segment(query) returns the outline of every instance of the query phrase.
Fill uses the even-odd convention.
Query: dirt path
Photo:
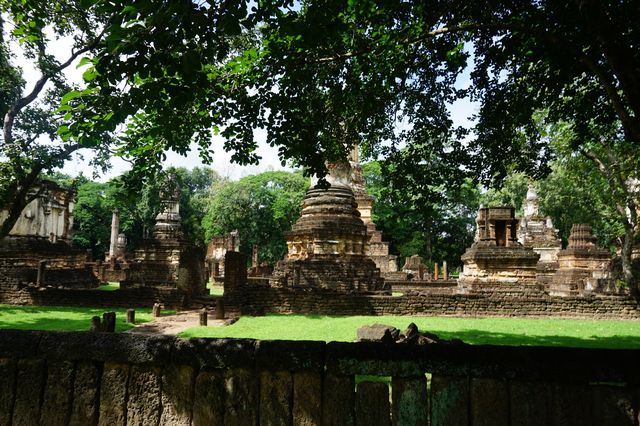
[[[127,333],[151,335],[175,335],[182,331],[199,325],[199,314],[200,310],[191,310],[189,311],[182,311],[172,315],[163,315],[154,319],[153,321],[141,324],[127,331]],[[222,326],[225,320],[218,320],[212,319],[212,313],[209,313],[208,326]]]

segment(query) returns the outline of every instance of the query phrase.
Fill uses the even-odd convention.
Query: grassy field
[[[90,321],[93,316],[102,316],[103,312],[112,311],[116,312],[116,331],[121,332],[129,329],[134,326],[125,322],[126,314],[126,309],[88,308],[54,307],[0,305],[0,328],[11,329],[34,330],[67,331],[88,331],[90,327]],[[151,309],[136,309],[135,316],[137,323],[152,321]]]
[[[102,284],[96,288],[97,290],[104,291],[112,291],[119,290],[120,288],[120,283],[118,282],[108,282],[110,283]]]
[[[208,281],[207,286],[209,290],[210,295],[217,296],[222,296],[224,292],[224,289],[222,284],[215,283],[212,281]]]
[[[242,317],[233,325],[225,327],[194,327],[180,334],[181,337],[222,337],[293,340],[352,341],[356,338],[356,330],[362,325],[378,323],[392,325],[404,331],[410,322],[416,323],[420,330],[434,333],[445,339],[457,338],[471,344],[565,346],[570,347],[609,348],[640,348],[640,321],[596,320],[525,319],[519,318],[464,318],[442,317],[369,317],[363,316],[345,317],[268,315],[264,317]]]

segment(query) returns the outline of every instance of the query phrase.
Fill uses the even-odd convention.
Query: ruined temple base
[[[558,255],[559,267],[549,286],[549,294],[553,296],[576,296],[595,292],[600,293],[619,294],[623,291],[616,287],[610,273],[611,260],[609,251],[593,246],[591,247],[579,247],[563,249]]]
[[[380,272],[373,261],[365,255],[312,255],[305,259],[293,260],[282,260],[277,263],[270,282],[273,287],[296,289],[301,290],[308,289],[325,290],[343,293],[356,292],[377,292],[385,290],[384,281],[380,276]]]
[[[637,301],[627,296],[614,296],[596,295],[576,297],[552,297],[542,292],[520,293],[516,296],[505,292],[482,292],[465,294],[453,293],[446,290],[422,293],[410,292],[398,297],[388,295],[344,294],[315,291],[304,291],[288,288],[277,288],[266,285],[249,285],[243,286],[240,291],[225,293],[224,297],[225,309],[237,310],[244,315],[262,315],[271,313],[307,315],[337,315],[364,316],[368,315],[486,317],[525,317],[548,318],[601,319],[640,319],[640,307]]]
[[[94,288],[100,285],[87,263],[87,254],[85,250],[71,247],[65,242],[52,243],[47,240],[32,238],[10,238],[0,239],[0,289],[17,289],[38,284],[38,269],[43,268],[44,274],[41,278],[40,286],[44,287],[85,288]],[[43,267],[41,262],[45,262]]]
[[[505,247],[489,247],[478,246],[468,249],[462,257],[464,268],[458,283],[458,288],[460,293],[479,292],[495,292],[504,291],[509,293],[518,292],[542,292],[544,287],[537,279],[537,263],[540,256],[531,250],[521,246]]]
[[[135,252],[135,260],[129,265],[126,280],[121,282],[121,289],[144,287],[163,288],[171,288],[179,290],[188,295],[198,295],[206,293],[206,276],[204,268],[204,253],[195,246],[181,241],[169,240],[147,240],[142,242]]]

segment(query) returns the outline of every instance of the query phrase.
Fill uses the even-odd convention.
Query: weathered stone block
[[[294,373],[293,378],[293,424],[301,426],[315,426],[321,424],[322,414],[322,377],[319,372],[309,371],[299,371]]]
[[[433,375],[431,381],[431,422],[432,426],[469,425],[468,411],[469,401],[469,382],[468,378],[452,377]]]
[[[427,424],[428,418],[428,400],[427,395],[426,376],[420,376],[407,378],[397,377],[392,378],[392,397],[393,423],[396,425],[410,425]]]
[[[368,426],[372,425],[391,426],[391,409],[389,401],[389,384],[381,382],[362,382],[357,385],[356,393],[355,416],[355,424],[358,426]]]
[[[496,426],[509,424],[509,409],[508,386],[506,381],[496,379],[482,378],[473,378],[471,382],[471,424],[478,425]]]
[[[592,396],[590,387],[586,385],[555,384],[552,387],[551,419],[550,425],[563,425],[567,424],[578,425],[591,425],[593,418]]]
[[[337,375],[330,373],[326,373],[324,379],[323,399],[322,410],[322,424],[327,426],[334,425],[354,425],[354,413],[355,387],[354,376],[351,375],[347,376]]]
[[[162,412],[160,424],[183,425],[189,426],[191,421],[193,402],[194,378],[194,369],[189,366],[181,366],[169,365],[163,370],[162,381]]]
[[[258,404],[258,382],[252,370],[241,368],[235,368],[227,371],[225,379],[225,389],[226,393],[225,408],[225,425],[231,426],[238,425],[258,425],[258,417],[256,408]]]
[[[286,371],[263,371],[260,375],[260,405],[259,416],[261,425],[292,425],[292,406],[293,380],[290,372]]]
[[[44,377],[45,361],[43,360],[24,359],[18,361],[17,365],[16,392],[13,414],[12,425],[17,426],[23,425],[28,426],[38,424],[40,417],[40,410],[42,390],[44,385],[43,381]]]
[[[309,370],[320,371],[324,366],[324,351],[325,343],[314,341],[272,341],[264,340],[256,342],[256,365],[259,370],[268,370],[272,371],[279,370]]]
[[[549,386],[543,383],[536,382],[510,381],[509,385],[511,425],[531,425],[550,424],[549,403]]]
[[[16,377],[16,362],[12,359],[0,359],[0,424],[7,425],[11,422],[14,399],[15,394],[14,389]]]
[[[129,373],[129,366],[121,364],[106,362],[104,366],[101,383],[100,394],[99,426],[117,426],[126,424],[126,415],[127,385]]]
[[[157,425],[160,419],[161,401],[161,378],[159,368],[139,366],[132,366],[130,372],[130,377],[128,389],[127,414],[127,425]]]
[[[632,394],[627,387],[598,385],[592,389],[593,418],[592,420],[593,424],[606,425],[632,425],[637,424],[634,420],[636,410],[635,401]]]
[[[371,341],[387,343],[394,343],[399,333],[399,330],[392,326],[381,324],[374,324],[370,325],[366,325],[357,329],[357,341]]]
[[[44,399],[41,411],[41,419],[40,424],[53,425],[68,425],[73,389],[73,385],[74,363],[67,361],[52,362],[48,364],[48,369],[46,386],[44,395]]]
[[[224,380],[223,372],[219,371],[201,371],[196,378],[195,384],[193,414],[193,426],[211,426],[224,425],[224,403],[225,399]]]
[[[100,370],[93,362],[79,362],[76,366],[71,414],[69,425],[72,426],[95,425],[98,418],[98,408],[99,404],[98,395],[100,376]]]

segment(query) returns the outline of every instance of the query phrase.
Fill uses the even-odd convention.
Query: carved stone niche
[[[519,246],[517,239],[517,230],[518,220],[514,217],[515,209],[512,207],[495,207],[491,208],[480,208],[478,214],[476,221],[477,225],[477,235],[474,245],[478,247],[504,247]]]

